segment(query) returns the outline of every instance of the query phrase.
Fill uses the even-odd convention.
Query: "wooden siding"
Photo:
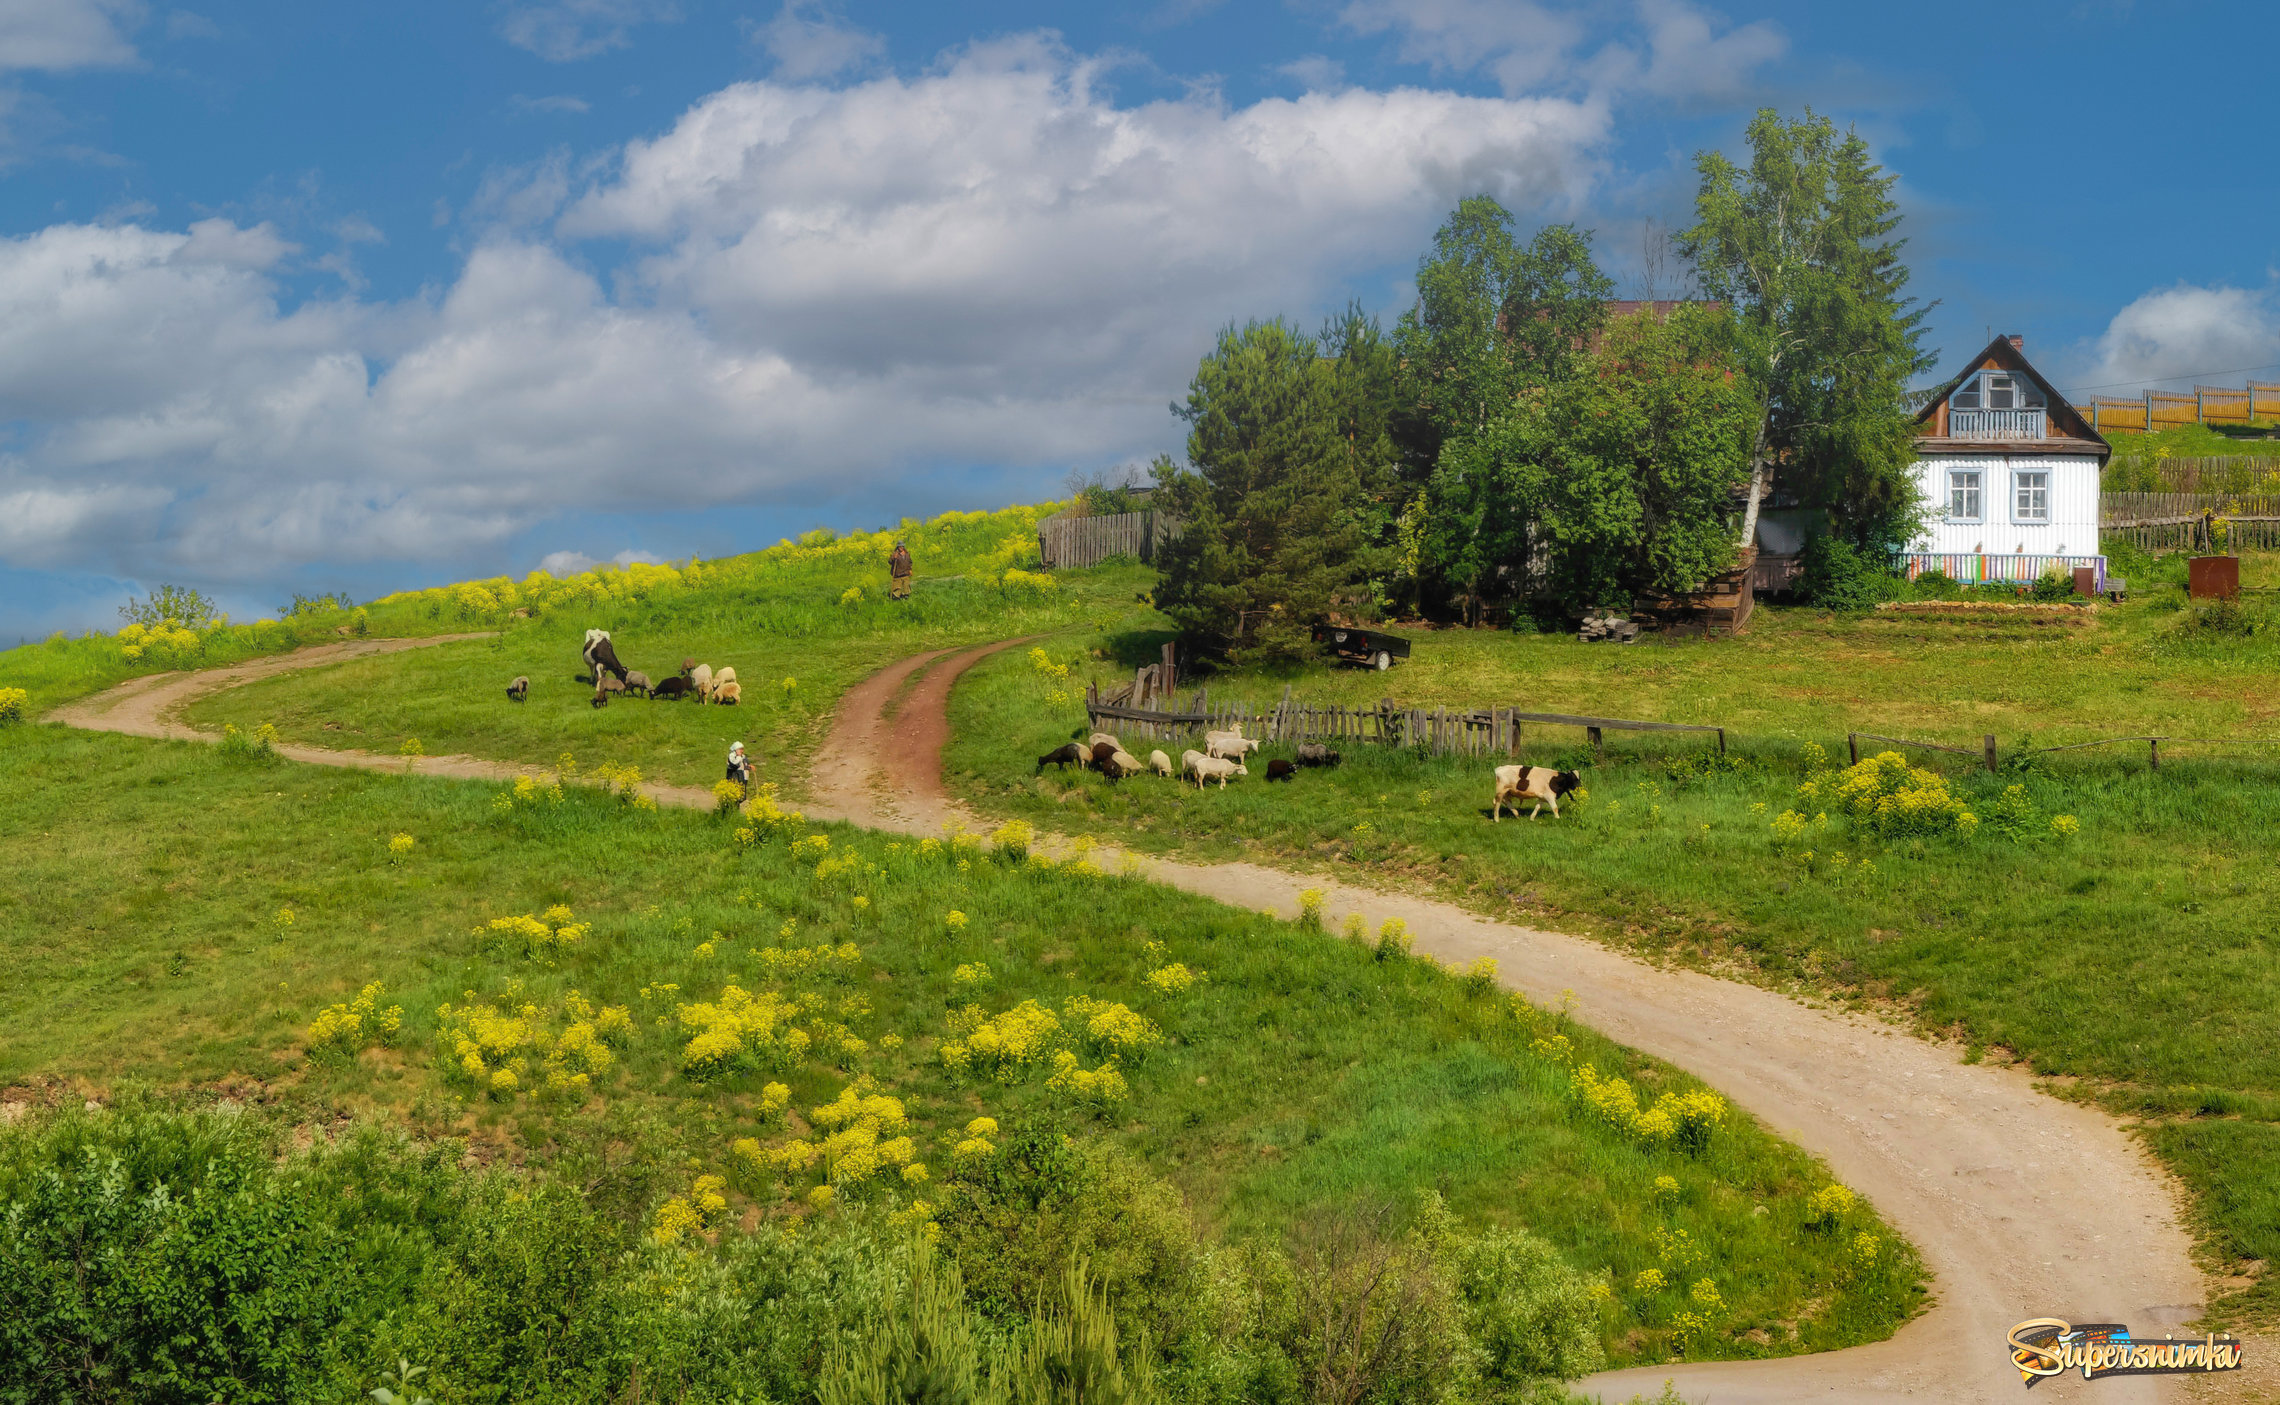
[[[2099,519],[2099,464],[2089,456],[1944,453],[1923,456],[1915,465],[1918,487],[1936,514],[1909,548],[1910,552],[1955,555],[1989,553],[2084,557],[2097,551]],[[1952,470],[1978,470],[1982,477],[1982,515],[1978,521],[1950,521],[1944,518],[1950,495],[1947,474]],[[2047,521],[2014,521],[2016,496],[2014,475],[2024,470],[2050,473]]]

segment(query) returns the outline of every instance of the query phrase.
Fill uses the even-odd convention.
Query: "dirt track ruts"
[[[1642,1368],[1591,1378],[1582,1389],[1618,1402],[1672,1380],[1694,1405],[1805,1401],[2017,1401],[2024,1386],[2002,1345],[2011,1325],[2032,1316],[2129,1323],[2143,1337],[2195,1318],[2203,1290],[2170,1181],[2119,1125],[2095,1111],[2044,1095],[2018,1070],[1960,1063],[1957,1052],[1853,1014],[1812,1007],[1777,993],[1686,970],[1657,968],[1591,941],[1485,919],[1454,905],[1241,863],[1199,864],[1143,858],[1147,877],[1236,905],[1294,910],[1301,889],[1324,889],[1331,918],[1404,919],[1421,947],[1448,962],[1495,956],[1503,982],[1545,1003],[1573,991],[1577,1018],[1610,1036],[1683,1067],[1825,1162],[1917,1246],[1934,1278],[1934,1305],[1885,1342],[1802,1358]],[[940,779],[948,693],[961,672],[1011,642],[958,652],[935,650],[888,667],[848,692],[811,777],[808,814],[910,833],[935,833],[947,819],[976,823],[947,796]],[[53,714],[73,726],[156,737],[214,740],[170,719],[192,696],[284,671],[477,636],[334,644],[224,669],[138,679]],[[279,751],[299,761],[478,779],[506,779],[530,768],[463,756],[401,757],[290,746]],[[2177,1377],[2060,1378],[2038,1382],[2033,1398],[2142,1402],[2185,1398]],[[2194,1378],[2193,1399],[2247,1398],[2244,1378]],[[695,788],[647,786],[660,803],[706,808],[712,797]],[[888,705],[918,675],[892,719]],[[1525,828],[1493,842],[1525,843]]]

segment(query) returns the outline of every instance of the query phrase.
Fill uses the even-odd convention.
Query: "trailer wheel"
[[[1370,665],[1377,671],[1381,672],[1386,671],[1390,668],[1392,660],[1389,651],[1381,650],[1374,655]]]

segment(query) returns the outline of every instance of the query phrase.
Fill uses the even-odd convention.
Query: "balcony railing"
[[[1949,436],[1955,438],[2001,440],[2047,438],[2046,411],[2042,409],[1951,409],[1949,413]]]

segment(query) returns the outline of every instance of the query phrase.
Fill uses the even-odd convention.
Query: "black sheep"
[[[1274,759],[1269,762],[1266,779],[1269,783],[1277,780],[1288,781],[1294,776],[1296,767],[1290,760]]]
[[[1094,743],[1089,750],[1089,764],[1091,768],[1106,774],[1111,772],[1110,762],[1119,749],[1115,743],[1104,741]]]
[[[694,684],[689,678],[676,676],[661,680],[652,685],[649,692],[650,697],[655,700],[675,700],[694,693]]]
[[[1080,744],[1072,742],[1062,746],[1038,759],[1035,774],[1041,774],[1044,765],[1053,763],[1065,771],[1069,764],[1085,765],[1090,756]]]

